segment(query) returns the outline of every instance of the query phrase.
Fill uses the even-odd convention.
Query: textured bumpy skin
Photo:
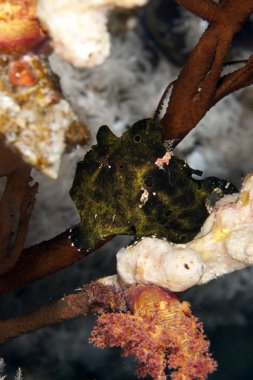
[[[136,123],[119,138],[114,135],[107,126],[102,126],[99,130],[97,136],[97,143],[78,164],[72,188],[70,194],[79,212],[81,221],[79,225],[73,228],[71,235],[73,242],[78,248],[87,249],[93,248],[100,240],[112,235],[123,234],[131,234],[139,237],[155,235],[176,243],[188,242],[197,234],[208,215],[207,206],[208,202],[212,203],[225,194],[235,192],[236,188],[225,181],[212,177],[202,180],[194,180],[191,175],[200,173],[192,169],[183,161],[168,153],[169,160],[164,164],[158,166],[157,159],[163,159],[166,155],[166,149],[161,142],[161,128],[159,122],[151,119],[146,119]]]

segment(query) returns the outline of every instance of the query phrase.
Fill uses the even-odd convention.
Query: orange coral
[[[29,50],[47,37],[44,31],[36,16],[35,12],[36,0],[0,0],[0,52],[3,53],[24,52]]]
[[[124,313],[103,313],[99,316],[97,325],[92,332],[90,341],[100,348],[118,346],[123,349],[123,356],[134,355],[139,361],[137,375],[143,377],[149,374],[156,380],[166,380],[165,369],[171,370],[171,380],[181,380],[206,379],[207,375],[216,369],[216,363],[208,353],[209,343],[204,337],[202,325],[191,313],[189,304],[185,302],[180,302],[174,294],[153,285],[138,285],[130,288],[127,292],[127,296],[130,312]]]
[[[27,57],[23,56],[19,59],[19,60],[11,62],[9,65],[8,70],[8,77],[10,84],[12,84],[15,88],[15,86],[19,86],[30,87],[34,85],[38,82],[38,78],[37,78],[35,73],[32,68],[30,62],[26,62],[25,58]]]

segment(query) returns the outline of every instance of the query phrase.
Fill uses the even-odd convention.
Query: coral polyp
[[[90,341],[100,348],[111,347],[122,347],[122,356],[134,355],[138,360],[137,376],[142,377],[149,375],[156,380],[166,380],[166,371],[170,370],[171,380],[190,380],[197,379],[202,380],[206,379],[207,375],[216,369],[216,363],[209,353],[209,343],[205,338],[202,325],[191,313],[189,302],[181,302],[174,294],[156,286],[150,285],[137,285],[129,288],[126,292],[126,297],[129,309],[128,313],[103,313],[99,316],[97,325],[93,331]]]

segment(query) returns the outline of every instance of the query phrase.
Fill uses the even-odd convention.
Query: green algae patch
[[[158,121],[151,119],[146,119],[136,123],[119,138],[113,134],[107,126],[102,126],[97,133],[97,142],[85,156],[83,161],[78,163],[73,184],[70,193],[79,213],[81,222],[71,230],[71,238],[75,246],[82,249],[92,249],[102,240],[113,235],[134,235],[138,238],[146,236],[155,236],[164,238],[175,243],[184,243],[192,239],[199,231],[208,214],[208,208],[224,195],[235,192],[236,188],[224,180],[212,177],[201,180],[192,179],[193,174],[197,175],[201,173],[190,168],[185,161],[177,158],[169,152],[161,142],[161,127]]]

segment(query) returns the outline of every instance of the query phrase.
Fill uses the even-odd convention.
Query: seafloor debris
[[[212,204],[223,195],[237,191],[234,187],[225,181],[212,177],[202,180],[196,180],[192,178],[192,174],[199,174],[199,172],[192,169],[183,161],[172,155],[170,156],[161,142],[161,129],[159,121],[148,119],[136,123],[119,138],[114,135],[108,127],[104,126],[99,129],[97,136],[97,144],[88,152],[83,161],[78,163],[75,178],[70,194],[76,205],[81,219],[80,224],[72,229],[71,237],[75,245],[84,249],[92,248],[101,240],[111,235],[128,234],[139,237],[156,235],[177,243],[191,240],[199,231],[208,214],[208,205]]]
[[[135,283],[152,283],[174,291],[183,291],[193,286],[203,284],[227,273],[253,265],[253,175],[248,175],[244,182],[240,193],[225,196],[215,204],[213,211],[204,224],[199,234],[193,240],[186,244],[176,244],[156,238],[145,238],[127,249],[123,248],[117,253],[117,269],[118,275],[105,278],[102,282],[108,285],[114,285],[122,287],[129,286]]]
[[[97,325],[94,329],[90,341],[100,348],[111,347],[119,347],[123,350],[122,356],[134,355],[139,362],[137,372],[138,377],[149,375],[155,380],[166,380],[165,371],[170,370],[171,380],[191,380],[196,379],[205,380],[208,374],[214,371],[217,365],[208,352],[209,343],[205,338],[202,325],[192,314],[188,302],[182,302],[172,293],[153,285],[139,285],[130,287],[126,292],[126,299],[129,308],[128,312],[103,313],[99,316]]]
[[[110,41],[109,34],[107,30],[107,15],[109,10],[114,6],[128,8],[144,5],[147,0],[71,0],[56,0],[52,1],[44,0],[37,0],[37,15],[50,34],[55,52],[63,58],[78,67],[89,67],[100,64],[108,57],[110,49]]]
[[[43,29],[39,21],[36,17],[36,0],[1,0],[0,5],[0,53],[17,53],[26,52],[45,39],[46,33]]]
[[[57,177],[61,156],[65,147],[65,136],[70,126],[74,124],[76,128],[82,131],[83,138],[87,140],[88,136],[83,124],[78,121],[67,101],[62,97],[59,85],[58,79],[51,71],[46,60],[31,53],[17,57],[5,55],[0,57],[0,135],[8,146],[20,153],[25,162],[39,169],[46,174],[53,178]]]

